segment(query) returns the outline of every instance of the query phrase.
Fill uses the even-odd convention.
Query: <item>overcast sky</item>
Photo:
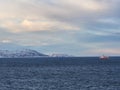
[[[31,46],[31,48],[35,49],[48,54],[55,53],[66,53],[72,55],[99,55],[103,54],[110,55],[120,55],[120,0],[0,0],[0,43],[11,43],[26,46]]]

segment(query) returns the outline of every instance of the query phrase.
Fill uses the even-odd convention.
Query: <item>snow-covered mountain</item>
[[[47,55],[40,53],[37,51],[27,48],[27,46],[22,46],[17,44],[11,43],[1,43],[0,41],[0,58],[18,58],[31,57],[36,57],[47,56]]]
[[[41,57],[46,56],[48,55],[42,54],[34,50],[28,49],[22,49],[20,50],[0,50],[0,57],[3,58],[18,58],[31,57]]]
[[[73,57],[71,55],[63,54],[53,54],[49,57]]]

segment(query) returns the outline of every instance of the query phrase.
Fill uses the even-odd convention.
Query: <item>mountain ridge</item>
[[[23,49],[19,50],[21,49],[17,50],[11,50],[3,49],[5,50],[0,50],[0,58],[21,58],[34,57],[39,57],[48,56],[44,54],[43,54],[31,49]]]

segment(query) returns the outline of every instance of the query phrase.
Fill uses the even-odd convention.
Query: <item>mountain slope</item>
[[[17,44],[11,43],[4,43],[0,42],[0,57],[3,58],[18,58],[31,57],[35,57],[48,56],[44,54],[43,54],[31,49],[28,49],[27,46],[22,46]]]
[[[31,57],[39,57],[46,56],[48,55],[42,54],[34,50],[28,49],[22,49],[20,50],[0,50],[0,57],[3,58],[18,58]]]

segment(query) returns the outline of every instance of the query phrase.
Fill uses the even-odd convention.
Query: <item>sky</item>
[[[81,56],[88,55],[103,55],[101,54],[110,55],[120,55],[120,0],[0,0],[0,43],[8,43],[16,44],[22,46],[26,46],[30,48],[34,49],[47,54],[58,53],[73,55]]]

